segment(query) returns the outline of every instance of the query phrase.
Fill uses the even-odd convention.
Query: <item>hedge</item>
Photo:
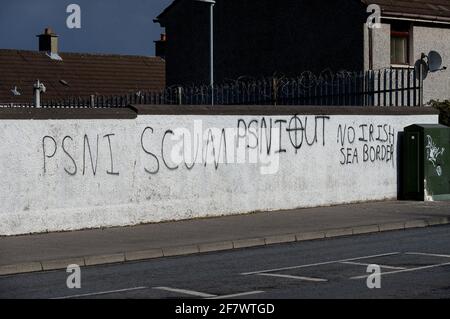
[[[440,111],[440,123],[444,125],[450,126],[450,100],[447,100],[443,102],[439,101],[431,101],[430,104],[434,107]]]

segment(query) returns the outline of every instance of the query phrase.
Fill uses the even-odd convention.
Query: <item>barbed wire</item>
[[[379,94],[383,91],[408,90],[412,92],[417,88],[414,80],[411,86],[411,78],[414,78],[414,70],[399,71],[390,69],[386,70],[358,72],[353,72],[345,70],[334,72],[330,69],[326,69],[317,74],[311,71],[305,71],[295,77],[291,77],[278,73],[264,77],[241,76],[236,79],[228,79],[212,87],[206,84],[200,85],[172,85],[160,91],[153,91],[139,90],[126,94],[118,95],[72,96],[61,99],[46,100],[44,95],[42,106],[46,108],[92,108],[125,107],[131,104],[145,104],[168,105],[185,104],[189,105],[224,104],[296,104],[319,103],[367,103],[365,95]],[[22,103],[18,107],[33,107],[33,104]],[[10,103],[5,103],[2,107],[15,107]]]

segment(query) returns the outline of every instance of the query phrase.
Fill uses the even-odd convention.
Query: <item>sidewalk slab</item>
[[[320,240],[329,238],[433,226],[450,224],[450,204],[446,202],[413,202],[387,201],[378,202],[272,212],[155,224],[142,225],[130,227],[88,230],[72,232],[42,234],[8,237],[0,237],[0,275],[60,269],[65,269],[70,263],[84,266],[117,263],[150,259],[246,248],[299,241]]]

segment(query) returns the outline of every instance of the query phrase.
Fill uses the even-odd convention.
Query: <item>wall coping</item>
[[[130,107],[134,108],[139,115],[275,115],[293,115],[297,114],[308,115],[438,115],[439,111],[432,107],[385,107],[333,106],[256,106],[234,105],[227,106],[219,105],[215,106],[195,105],[191,106],[157,105],[133,105]]]
[[[94,119],[98,120],[115,119],[135,119],[137,116],[135,109],[128,107],[123,108],[94,108],[90,109],[86,108],[43,108],[39,109],[33,108],[0,108],[0,120],[69,120],[74,119],[87,120]]]
[[[64,120],[77,119],[84,120],[95,119],[99,120],[112,119],[134,119],[139,115],[222,115],[226,116],[241,115],[274,116],[302,114],[303,115],[381,115],[399,116],[410,115],[438,115],[439,111],[431,107],[360,107],[356,106],[352,107],[328,106],[253,106],[234,105],[226,106],[213,106],[195,105],[191,106],[155,105],[130,105],[132,106],[121,108],[69,109],[68,108],[52,109],[45,108],[41,109],[31,108],[0,108],[0,120]]]

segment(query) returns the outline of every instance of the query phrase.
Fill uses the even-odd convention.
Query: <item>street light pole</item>
[[[217,2],[214,0],[196,0],[197,2],[201,2],[205,3],[210,4],[210,77],[211,97],[211,105],[214,105],[214,6]]]

